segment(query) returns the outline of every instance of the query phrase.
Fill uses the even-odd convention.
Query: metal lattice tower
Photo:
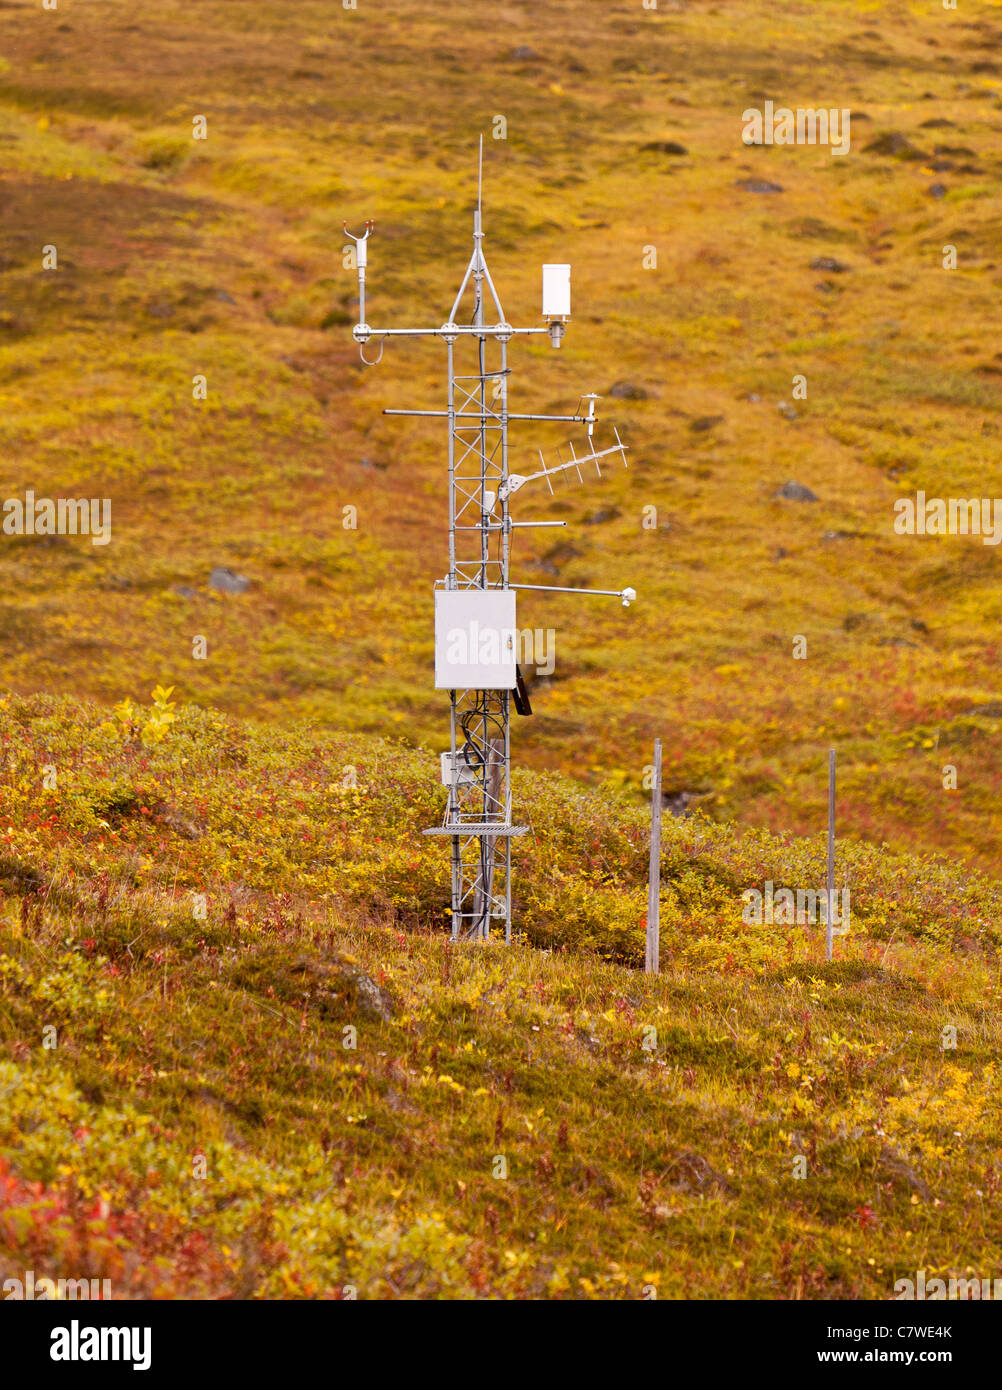
[[[472,253],[447,321],[439,327],[374,329],[365,321],[365,273],[371,220],[362,235],[354,238],[359,282],[359,322],[352,331],[364,363],[373,366],[381,360],[384,339],[391,337],[435,337],[446,344],[448,389],[446,410],[385,410],[385,414],[444,418],[448,424],[449,567],[447,576],[436,584],[436,685],[450,690],[450,751],[442,756],[443,780],[449,794],[443,824],[423,832],[451,839],[452,939],[489,939],[493,923],[503,927],[506,942],[511,937],[511,840],[527,832],[512,821],[510,717],[513,703],[524,713],[531,712],[516,660],[513,591],[521,589],[614,595],[626,606],[636,597],[634,590],[606,591],[509,584],[509,558],[512,529],[525,526],[564,526],[564,522],[514,521],[510,514],[511,495],[531,480],[551,476],[580,466],[610,455],[626,456],[617,432],[615,446],[595,453],[590,444],[597,397],[589,396],[588,414],[554,415],[512,414],[509,410],[508,344],[513,337],[546,334],[558,348],[569,316],[569,266],[544,266],[544,325],[517,329],[507,322],[484,255],[481,201],[482,141],[481,137]],[[440,676],[439,594],[468,594],[448,609],[476,615],[509,611],[512,623],[498,630],[509,642],[495,663],[466,662],[466,670],[492,671],[490,682],[470,689]],[[527,476],[509,472],[509,426],[527,420],[586,424],[589,441],[588,453],[547,468]],[[364,346],[373,338],[380,340],[379,356],[369,361]],[[468,323],[458,322],[464,301],[473,301]],[[475,615],[470,630],[472,643],[481,631]]]

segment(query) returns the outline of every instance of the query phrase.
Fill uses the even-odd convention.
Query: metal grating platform
[[[423,835],[444,836],[490,836],[496,838],[508,838],[517,837],[528,833],[528,826],[508,826],[482,822],[468,822],[445,826],[440,826],[423,830]]]

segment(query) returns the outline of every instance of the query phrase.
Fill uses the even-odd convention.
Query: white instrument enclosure
[[[510,589],[488,590],[435,590],[435,688],[445,690],[481,689],[485,690],[514,689],[517,683],[516,668],[518,637],[516,625],[516,593]]]

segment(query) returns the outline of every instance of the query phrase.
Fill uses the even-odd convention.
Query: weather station
[[[563,527],[566,522],[516,519],[511,514],[512,499],[530,484],[544,479],[551,494],[553,477],[574,473],[583,482],[582,467],[593,465],[600,476],[602,460],[626,462],[626,448],[613,428],[615,443],[597,450],[592,443],[598,396],[585,395],[572,415],[519,414],[510,411],[508,346],[513,338],[544,334],[559,349],[571,314],[570,265],[549,263],[542,268],[542,324],[518,329],[507,321],[483,252],[482,183],[483,143],[480,139],[472,253],[447,320],[437,327],[373,328],[366,321],[365,280],[368,241],[375,227],[371,220],[359,236],[344,231],[355,244],[360,319],[351,332],[366,366],[378,365],[387,338],[437,338],[446,345],[447,408],[438,410],[386,409],[385,415],[441,418],[447,422],[448,516],[448,571],[434,589],[435,688],[450,692],[450,747],[441,754],[441,779],[449,794],[442,824],[423,831],[451,841],[451,939],[488,940],[495,929],[511,940],[511,846],[528,828],[513,822],[511,779],[511,712],[527,716],[532,710],[518,664],[517,592],[526,590],[616,597],[627,607],[636,597],[635,589],[605,590],[511,583],[509,576],[511,538],[516,528]],[[531,421],[581,424],[586,430],[584,450],[548,466],[540,450],[538,469],[523,474],[509,470],[509,427]],[[368,345],[378,344],[377,356],[365,356]]]

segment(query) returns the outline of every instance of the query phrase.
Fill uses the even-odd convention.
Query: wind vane
[[[370,219],[359,237],[344,231],[355,242],[360,322],[351,330],[365,365],[379,363],[386,338],[437,337],[446,343],[448,391],[446,410],[385,410],[383,414],[442,418],[448,420],[449,570],[435,586],[435,686],[450,691],[450,750],[441,755],[441,778],[449,793],[443,823],[424,832],[451,840],[452,939],[489,939],[493,924],[503,925],[505,942],[511,937],[511,840],[526,833],[528,827],[512,824],[510,706],[523,716],[532,713],[518,663],[519,632],[516,626],[516,590],[613,595],[627,607],[637,596],[632,588],[613,591],[509,583],[510,541],[514,528],[564,526],[566,522],[513,520],[509,501],[525,484],[544,478],[552,494],[551,477],[594,463],[617,455],[626,465],[625,448],[614,429],[616,444],[597,451],[591,446],[598,396],[587,395],[588,414],[552,415],[511,413],[508,408],[508,343],[515,336],[546,335],[558,349],[570,318],[570,265],[549,264],[542,266],[542,326],[516,328],[507,322],[484,256],[481,201],[483,141],[480,137],[472,254],[447,321],[436,328],[373,328],[366,322],[365,279],[368,240],[375,226]],[[509,424],[530,421],[579,423],[587,426],[588,451],[548,468],[540,451],[540,470],[524,475],[509,471]],[[472,288],[472,315],[468,323],[458,323],[461,302]],[[372,338],[379,342],[378,356],[366,359],[365,348]],[[467,372],[457,372],[457,353],[472,359]],[[486,322],[488,301],[494,322]]]

